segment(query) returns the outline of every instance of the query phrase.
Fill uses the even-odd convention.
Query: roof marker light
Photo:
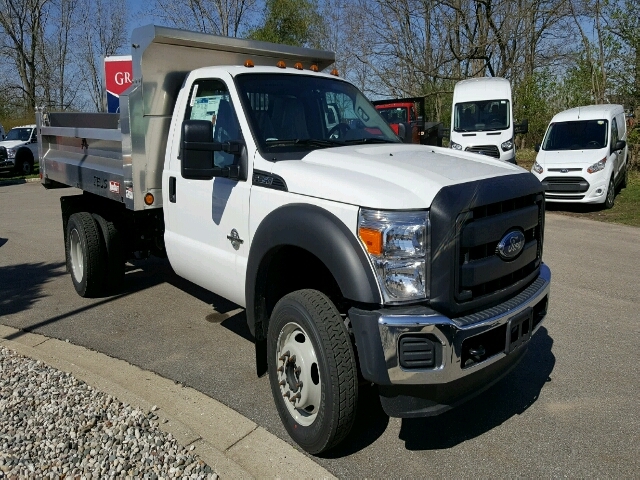
[[[338,70],[335,67],[330,73],[332,74],[330,75],[338,76],[339,74]]]
[[[254,63],[251,59],[247,59],[244,63],[244,66],[248,68],[252,68],[254,67]]]
[[[310,68],[310,70],[314,72],[318,72],[319,70],[318,66],[316,64],[312,64]]]
[[[280,60],[281,61],[278,61],[276,65],[278,68],[282,68],[282,69],[286,68],[286,65],[284,61]]]
[[[303,70],[303,66],[301,62],[297,62],[296,64],[295,62],[294,68],[298,70]]]

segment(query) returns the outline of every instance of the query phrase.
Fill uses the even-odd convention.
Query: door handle
[[[171,176],[173,177],[169,177],[169,201],[172,203],[176,203],[176,177]]]

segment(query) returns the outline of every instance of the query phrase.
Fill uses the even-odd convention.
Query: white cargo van
[[[592,105],[573,108],[559,113],[552,118],[543,140],[542,146],[536,146],[538,154],[532,170],[545,187],[545,197],[548,202],[602,203],[605,208],[611,208],[614,204],[616,187],[626,187],[628,170],[628,148],[626,144],[626,126],[624,108],[620,105]]]
[[[450,147],[456,150],[462,150],[486,155],[515,164],[515,154],[514,133],[527,133],[529,124],[526,120],[514,130],[511,87],[509,81],[503,78],[495,77],[485,77],[464,80],[457,83],[454,89],[452,112],[452,125],[450,135]]]

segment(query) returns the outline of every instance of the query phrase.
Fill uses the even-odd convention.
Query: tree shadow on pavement
[[[48,263],[41,262],[37,263],[25,263],[14,265],[9,265],[0,267],[0,316],[14,314],[28,309],[39,299],[45,296],[42,292],[42,286],[52,279],[61,275],[65,274],[64,262],[56,263]],[[1,244],[6,243],[0,239]]]
[[[409,450],[435,450],[449,448],[476,437],[500,425],[513,416],[521,414],[536,402],[545,383],[551,381],[550,376],[555,364],[555,357],[552,352],[553,341],[545,328],[541,327],[529,344],[529,350],[517,367],[503,379],[487,391],[460,406],[434,417],[403,419],[399,438],[405,441],[405,447]]]

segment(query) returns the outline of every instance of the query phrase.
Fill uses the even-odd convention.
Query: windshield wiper
[[[345,140],[344,144],[350,144],[359,143],[363,144],[372,143],[400,143],[402,142],[398,142],[388,139],[387,139],[376,137],[368,137],[364,138],[354,139]]]
[[[266,140],[265,142],[268,147],[279,146],[312,146],[324,148],[332,147],[337,146],[342,146],[345,144],[339,141],[333,140],[326,140],[310,138],[305,139],[274,139]]]

